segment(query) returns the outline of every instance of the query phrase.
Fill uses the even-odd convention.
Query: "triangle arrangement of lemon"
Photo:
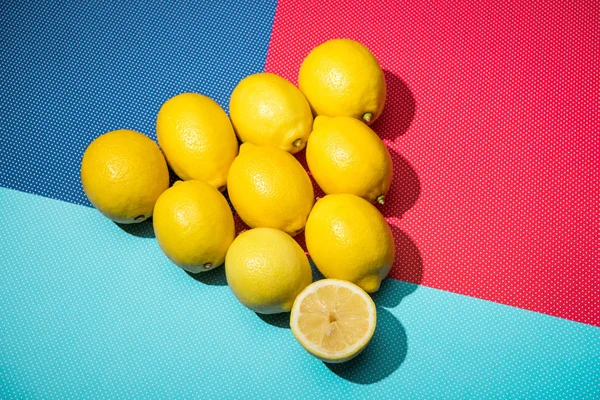
[[[366,292],[351,282],[333,279],[324,279],[315,282],[308,286],[298,295],[291,310],[290,325],[294,336],[309,353],[323,361],[333,363],[345,362],[355,357],[367,346],[373,335],[376,325],[376,310],[374,302]]]
[[[382,203],[392,181],[392,161],[384,143],[369,126],[382,114],[386,95],[385,77],[377,59],[363,44],[349,39],[333,39],[314,48],[301,64],[298,79],[299,87],[272,73],[258,73],[245,78],[236,86],[230,100],[231,119],[216,101],[199,93],[184,92],[165,101],[156,117],[156,136],[158,143],[141,133],[129,130],[111,131],[95,139],[83,154],[80,173],[83,188],[91,203],[103,214],[117,223],[138,223],[151,217],[159,246],[173,263],[191,273],[205,272],[225,264],[227,282],[239,302],[254,312],[268,314],[291,311],[290,324],[293,335],[308,352],[322,361],[336,363],[349,361],[366,348],[376,329],[376,307],[369,294],[376,292],[389,272],[396,256],[393,234],[384,217],[372,203]],[[306,246],[315,265],[326,279],[312,283],[312,273],[306,253],[292,237],[305,230]],[[327,195],[315,202],[313,183],[304,167],[293,155],[306,147],[307,163],[314,180]],[[234,212],[252,229],[235,236]],[[181,180],[170,186],[169,167]]]

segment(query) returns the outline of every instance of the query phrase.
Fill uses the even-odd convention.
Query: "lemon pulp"
[[[297,298],[292,309],[291,318],[291,328],[295,337],[309,353],[326,362],[341,362],[349,360],[357,355],[366,347],[374,332],[376,324],[376,311],[374,303],[367,293],[350,282],[332,279],[324,279],[309,285]]]

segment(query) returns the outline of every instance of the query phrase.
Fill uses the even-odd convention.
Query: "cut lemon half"
[[[308,352],[323,361],[333,363],[338,363],[350,360],[360,353],[367,345],[372,338],[376,325],[376,307],[370,296],[362,289],[351,282],[333,279],[324,279],[315,282],[306,287],[296,298],[291,311],[290,324],[293,335]]]

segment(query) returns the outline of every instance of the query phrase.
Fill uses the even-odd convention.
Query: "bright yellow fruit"
[[[307,257],[297,242],[288,235],[280,230],[269,228],[256,228],[242,233],[232,243],[227,253],[225,265],[227,281],[234,294],[243,305],[252,310],[259,313],[270,314],[284,312],[290,310],[297,295],[308,285],[312,282],[312,272]]]
[[[229,167],[238,153],[238,142],[229,118],[220,106],[210,98],[196,93],[183,93],[169,99],[162,106],[157,116],[156,129],[158,141],[170,166],[179,177],[184,180],[196,179],[206,182],[221,191],[225,189]]]
[[[236,87],[231,96],[229,107],[232,122],[238,136],[242,142],[248,142],[259,145],[271,145],[293,154],[303,149],[311,132],[313,118],[310,107],[305,97],[296,86],[280,76],[269,73],[258,73],[244,78]]]
[[[163,252],[178,266],[192,273],[207,271],[223,264],[227,250],[232,242],[235,234],[234,222],[231,210],[226,200],[220,192],[210,185],[204,182],[195,180],[179,181],[161,195],[156,203],[153,221],[156,238]]]
[[[318,116],[315,121],[313,130],[307,147],[306,156],[309,168],[314,178],[323,191],[328,194],[345,193],[354,194],[371,202],[377,201],[382,204],[392,181],[392,160],[386,147],[374,131],[363,123],[351,117],[332,117]]]
[[[299,294],[294,303],[291,313],[290,322],[291,330],[295,337],[308,352],[323,361],[333,363],[345,362],[355,357],[365,348],[373,336],[376,326],[376,308],[372,298],[359,287],[347,281],[331,279],[324,279],[311,284]]]
[[[354,283],[369,293],[377,292],[381,282],[387,275],[395,258],[394,240],[390,228],[381,214],[372,204],[357,196],[350,194],[331,194],[317,201],[310,215],[306,225],[306,244],[310,255],[320,272],[327,278],[346,280]]]
[[[228,191],[231,202],[243,221],[252,228],[261,227],[268,227],[282,230],[293,236],[302,231],[314,202],[314,194],[312,185],[307,174],[299,162],[291,154],[271,146],[259,146],[249,143],[243,143],[240,149],[240,153],[231,166],[228,179]]]
[[[358,42],[348,39],[333,39],[314,48],[305,59],[300,68],[298,80],[300,89],[309,102],[316,115],[337,116],[347,116],[360,119],[369,124],[375,121],[383,110],[386,94],[386,88],[385,79],[381,68],[377,60],[367,48]]]
[[[169,186],[169,176],[166,162],[156,143],[141,133],[130,130],[115,130],[107,133],[97,138],[89,145],[84,154],[81,166],[81,179],[84,191],[92,204],[104,215],[116,222],[123,223],[133,223],[140,222],[152,216],[154,206],[157,199]]]

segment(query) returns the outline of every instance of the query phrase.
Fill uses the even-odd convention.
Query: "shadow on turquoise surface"
[[[401,323],[390,311],[378,306],[377,309],[377,328],[371,341],[365,350],[355,358],[345,363],[337,364],[332,364],[324,363],[328,369],[340,377],[349,381],[359,384],[372,384],[380,381],[395,372],[401,365],[405,359],[408,351],[408,344],[406,331]]]
[[[382,283],[379,291],[371,295],[377,306],[389,308],[394,308],[400,304],[403,299],[414,292],[419,286],[419,285],[394,279],[386,278]]]
[[[129,234],[142,238],[155,238],[155,234],[154,232],[152,218],[150,218],[142,222],[130,224],[126,224],[114,223],[121,229]]]
[[[340,377],[354,383],[363,384],[372,384],[380,381],[395,372],[405,360],[408,350],[408,340],[406,331],[400,321],[389,311],[383,307],[396,308],[404,298],[416,291],[423,277],[423,261],[419,250],[410,237],[395,226],[391,226],[395,238],[396,254],[396,260],[393,267],[401,277],[414,283],[388,278],[382,281],[380,289],[375,293],[371,295],[377,307],[377,327],[371,342],[361,354],[351,361],[341,364],[325,364],[328,369]]]
[[[226,286],[227,284],[224,265],[222,265],[209,271],[199,273],[195,274],[185,271],[187,275],[197,281],[207,285],[218,286]]]
[[[255,313],[259,318],[270,325],[280,328],[290,329],[290,312],[285,313],[271,314],[265,314]]]

